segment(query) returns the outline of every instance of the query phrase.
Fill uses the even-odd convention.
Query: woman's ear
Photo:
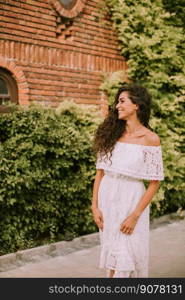
[[[136,110],[140,109],[139,108],[139,105],[137,104],[135,104]]]

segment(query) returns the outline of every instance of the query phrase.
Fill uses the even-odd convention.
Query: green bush
[[[64,103],[56,110],[49,108],[44,108],[37,106],[32,106],[26,110],[21,109],[23,108],[16,109],[11,113],[0,115],[0,135],[1,139],[0,152],[0,254],[4,254],[10,252],[60,240],[64,240],[71,239],[77,236],[93,232],[97,230],[92,218],[90,207],[92,192],[92,184],[95,173],[95,159],[92,153],[92,137],[99,120],[94,111],[87,111],[68,101],[68,103]]]
[[[114,27],[117,34],[122,55],[126,59],[128,67],[128,71],[127,75],[129,80],[142,84],[148,88],[153,98],[153,110],[151,126],[160,136],[163,150],[163,156],[165,172],[165,181],[161,183],[161,187],[152,204],[152,208],[151,213],[152,217],[157,216],[177,210],[185,208],[185,201],[184,197],[185,189],[185,157],[184,153],[185,137],[185,118],[184,114],[185,108],[185,52],[184,29],[185,12],[184,8],[183,1],[179,0],[177,6],[174,5],[176,1],[160,0],[152,1],[140,0],[142,1],[128,0],[119,1],[115,0],[106,0],[106,5],[105,12],[107,17],[113,21]],[[102,87],[110,97],[110,104],[114,96],[113,94],[123,77],[110,75],[117,78],[117,82],[106,79]]]

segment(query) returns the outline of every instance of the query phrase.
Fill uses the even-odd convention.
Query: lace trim
[[[131,256],[128,251],[119,251],[115,252],[104,248],[101,252],[100,258],[100,262],[99,266],[102,270],[102,268],[106,269],[107,273],[107,277],[109,277],[110,271],[110,270],[114,270],[115,272],[113,278],[121,278],[142,277],[148,277],[147,257],[148,256],[143,257],[140,262],[134,262],[133,258]]]
[[[137,275],[135,273],[137,272],[133,271],[132,272],[128,271],[119,271],[115,270],[113,277],[114,278],[126,278],[137,277]],[[107,269],[106,272],[106,277],[109,278],[110,278],[110,269]],[[133,276],[134,275],[136,276]]]
[[[99,169],[104,169],[106,171],[114,172],[118,174],[130,177],[132,177],[139,180],[139,179],[142,180],[142,179],[145,180],[163,180],[164,178],[164,176],[162,175],[147,175],[143,173],[142,175],[142,173],[138,174],[137,171],[135,174],[133,171],[125,170],[121,170],[114,168],[109,168],[104,165],[100,163],[96,165],[96,168]]]
[[[110,269],[120,271],[124,271],[128,272],[133,271],[135,270],[135,266],[134,262],[126,248],[126,246],[124,250],[123,248],[122,251],[117,251],[117,252],[106,249],[102,249],[100,259],[100,268]]]
[[[96,169],[103,169],[109,171],[113,171],[113,172],[138,179],[151,180],[164,180],[163,167],[161,147],[159,146],[151,147],[153,146],[148,146],[148,147],[140,145],[135,146],[141,146],[136,149],[132,147],[126,148],[124,151],[124,147],[115,147],[113,151],[112,158],[111,156],[112,163],[104,157],[102,158],[98,158],[96,165]],[[133,144],[128,144],[131,145]]]
[[[142,147],[149,148],[153,149],[151,148],[157,149],[162,147],[160,145],[158,146],[145,145],[141,144],[129,143],[117,141],[116,143],[122,144],[125,145],[123,144],[127,145],[136,146]]]

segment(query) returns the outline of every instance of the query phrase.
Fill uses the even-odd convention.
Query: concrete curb
[[[168,214],[167,214],[158,218],[153,219],[150,223],[150,228],[151,230],[156,228],[157,227],[169,224],[175,221],[177,221],[181,220],[185,218],[185,210],[181,210],[174,213]]]
[[[0,272],[3,272],[21,266],[26,263],[31,263],[43,260],[46,260],[52,257],[59,256],[63,256],[68,254],[85,248],[89,248],[99,244],[99,232],[87,235],[76,238],[71,241],[63,241],[28,249],[15,252],[16,253],[11,253],[6,255],[0,256]]]
[[[7,271],[16,268],[25,264],[26,263],[31,263],[46,260],[53,257],[66,255],[70,253],[84,249],[93,247],[99,245],[99,233],[97,232],[91,234],[82,236],[74,239],[71,241],[64,241],[58,242],[24,250],[19,251],[12,253],[6,255],[0,256],[0,272]],[[185,211],[181,211],[180,213],[174,213],[162,216],[151,221],[150,225],[150,229],[152,230],[158,227],[166,225],[185,218]]]

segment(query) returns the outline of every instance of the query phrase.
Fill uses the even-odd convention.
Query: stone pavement
[[[37,278],[43,277],[54,278],[100,278],[105,277],[105,271],[98,268],[99,254],[99,237],[98,233],[85,236],[76,239],[70,242],[62,242],[18,252],[15,254],[6,255],[0,257],[0,278],[13,278],[17,277],[30,278],[32,277]],[[176,278],[181,277],[185,278],[185,219],[170,219],[166,220],[162,217],[162,222],[152,223],[150,234],[150,253],[149,276],[158,278],[171,277]]]

